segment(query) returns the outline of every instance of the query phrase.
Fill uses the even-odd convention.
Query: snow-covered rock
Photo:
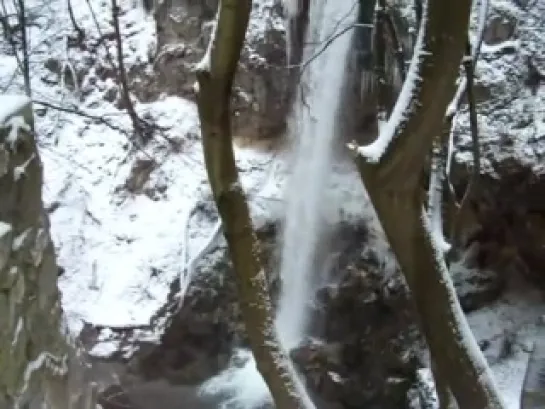
[[[542,106],[545,102],[545,43],[542,28],[545,24],[545,3],[541,1],[529,2],[497,0],[492,2],[481,57],[476,66],[476,92],[478,104],[479,138],[481,145],[481,175],[472,203],[475,214],[474,225],[467,228],[479,230],[473,238],[482,244],[481,267],[502,268],[509,265],[512,271],[522,273],[538,285],[545,285],[545,278],[541,267],[545,261],[543,249],[545,242],[545,176],[543,161],[545,150],[545,130]],[[467,110],[458,117],[455,129],[456,146],[454,175],[454,185],[461,188],[467,183],[472,166],[471,138]]]

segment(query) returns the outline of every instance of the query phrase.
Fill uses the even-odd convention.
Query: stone
[[[495,45],[511,39],[514,33],[516,25],[516,20],[511,16],[507,16],[497,15],[489,18],[484,32],[483,39],[484,42],[489,45]]]
[[[235,80],[232,108],[233,112],[233,132],[237,137],[254,139],[279,136],[284,130],[290,105],[290,90],[296,85],[286,66],[286,40],[281,7],[279,2],[271,1],[256,3],[253,9],[246,43],[243,49]],[[190,0],[171,0],[158,3],[155,14],[157,31],[158,51],[154,64],[157,78],[144,80],[135,85],[144,99],[151,99],[163,92],[182,96],[195,100],[194,86],[196,79],[194,72],[194,66],[203,56],[208,43],[218,1],[197,2]],[[153,89],[153,94],[143,95],[147,90]],[[153,85],[150,89],[150,80]]]
[[[12,106],[12,111],[6,111],[1,118],[0,129],[0,158],[2,170],[0,174],[0,253],[0,341],[0,403],[2,408],[23,407],[38,409],[45,403],[57,409],[68,409],[69,392],[63,382],[65,372],[63,368],[71,349],[61,330],[62,312],[60,306],[55,255],[49,232],[49,222],[42,201],[42,168],[33,133],[33,118],[31,102],[26,97],[0,96],[0,106]],[[59,383],[62,393],[53,399],[50,386],[54,382]],[[74,406],[73,409],[88,409],[81,406]]]

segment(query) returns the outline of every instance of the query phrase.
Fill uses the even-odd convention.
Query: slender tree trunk
[[[143,140],[147,139],[146,136],[146,131],[145,123],[140,118],[136,112],[134,105],[130,97],[130,90],[127,75],[126,68],[124,64],[123,53],[123,45],[119,21],[119,17],[120,9],[117,0],[111,0],[113,25],[116,39],[116,48],[118,64],[118,78],[121,85],[121,93],[135,133],[139,137]]]
[[[231,100],[232,84],[245,36],[252,4],[251,0],[221,0],[216,25],[206,54],[197,68],[198,88],[197,98],[206,167],[213,194],[222,222],[235,273],[239,300],[246,329],[258,370],[263,375],[278,409],[299,409],[308,408],[312,406],[294,375],[289,357],[280,345],[275,329],[265,273],[259,259],[259,244],[253,229],[248,207],[239,179],[234,157],[231,130]]]
[[[461,409],[504,409],[503,404],[485,359],[477,345],[462,311],[444,260],[443,250],[433,238],[428,217],[424,209],[425,198],[419,180],[434,140],[441,132],[444,114],[455,90],[455,82],[466,43],[471,0],[428,0],[423,7],[419,38],[405,84],[387,125],[373,144],[363,147],[352,146],[360,173],[385,232],[410,287],[420,320],[421,328],[427,340],[439,377],[449,385]]]
[[[30,73],[30,64],[28,39],[27,26],[27,22],[25,5],[23,0],[17,0],[16,7],[21,33],[22,63],[22,67],[21,67],[23,75],[25,90],[25,94],[30,97],[32,96],[32,91]]]
[[[77,22],[76,18],[75,17],[72,5],[71,0],[67,0],[67,7],[71,23],[74,29],[77,33],[77,40],[79,45],[81,45],[82,44],[85,37],[85,32],[80,26]]]

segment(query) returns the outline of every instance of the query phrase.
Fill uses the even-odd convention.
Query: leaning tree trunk
[[[278,409],[301,409],[311,406],[303,390],[299,385],[293,371],[289,358],[279,342],[275,329],[266,276],[259,259],[259,244],[253,229],[248,207],[239,179],[233,152],[231,129],[231,100],[232,84],[245,36],[252,4],[251,0],[221,0],[219,7],[216,25],[205,56],[197,67],[198,90],[197,98],[206,167],[213,194],[220,216],[235,272],[239,299],[244,322],[257,367],[269,388]]]
[[[406,81],[387,125],[383,127],[378,138],[371,145],[359,147],[351,145],[360,173],[387,237],[410,287],[424,333],[440,378],[447,381],[461,409],[498,409],[504,407],[486,362],[472,335],[462,311],[444,261],[443,250],[434,239],[424,207],[425,195],[419,181],[435,137],[440,134],[445,112],[455,90],[455,82],[466,43],[471,0],[428,0],[424,6],[418,39]]]

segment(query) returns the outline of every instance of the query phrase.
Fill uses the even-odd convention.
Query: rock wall
[[[49,230],[49,221],[42,202],[42,166],[35,142],[32,104],[28,98],[21,96],[5,96],[0,96],[0,107],[4,107],[0,115],[0,408],[5,409],[27,408],[32,409],[43,409],[43,401],[49,403],[48,409],[94,409],[94,397],[88,393],[89,379],[87,372],[82,370],[82,360],[67,341],[62,329],[62,313],[57,282],[58,269]]]
[[[58,290],[56,285],[57,271],[53,246],[50,238],[48,220],[44,211],[41,197],[42,181],[42,169],[33,133],[33,116],[31,102],[22,96],[1,96],[0,105],[6,108],[0,121],[0,329],[0,408],[12,408],[17,402],[23,403],[40,398],[42,387],[47,378],[65,370],[65,350],[60,331],[61,310]]]
[[[476,93],[481,151],[481,177],[473,199],[474,219],[467,224],[469,239],[479,244],[480,250],[475,265],[501,271],[506,274],[521,273],[534,283],[545,288],[545,277],[543,273],[545,234],[545,170],[542,163],[545,152],[545,133],[543,108],[545,101],[545,43],[543,32],[545,25],[545,1],[492,1],[481,56],[476,67]],[[462,193],[472,170],[472,149],[467,110],[465,106],[455,127],[455,140],[457,148],[453,173],[454,183]]]
[[[235,136],[255,139],[278,136],[284,131],[294,77],[286,67],[286,37],[280,1],[270,0],[255,1],[245,46],[242,53],[234,87],[233,114],[233,128]],[[157,32],[158,53],[155,62],[156,77],[155,82],[156,92],[164,92],[194,99],[194,85],[196,80],[193,70],[194,66],[204,55],[211,33],[218,0],[199,1],[191,0],[166,0],[158,4],[155,13]]]

